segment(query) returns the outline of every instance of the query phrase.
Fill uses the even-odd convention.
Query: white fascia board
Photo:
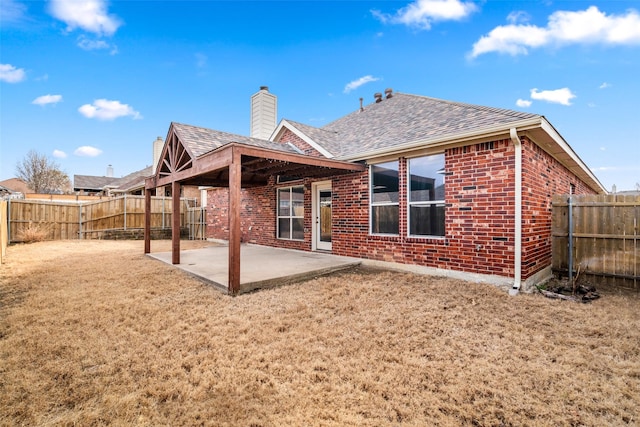
[[[280,137],[285,128],[288,129],[324,156],[328,158],[334,158],[335,156],[324,148],[314,141],[301,131],[292,124],[283,118],[272,134],[270,138],[271,141],[276,142]]]
[[[571,159],[601,190],[604,194],[609,193],[592,171],[575,152],[558,132],[543,116],[541,122],[541,127],[554,141],[564,152],[568,154]]]
[[[510,129],[514,127],[520,131],[540,127],[542,116],[498,126],[494,126],[457,134],[452,134],[440,137],[414,141],[395,146],[358,154],[339,159],[349,161],[369,160],[378,157],[407,153],[405,152],[423,148],[430,148],[443,147],[457,145],[466,141],[482,139],[489,139],[494,137],[503,136],[507,139],[510,134]]]

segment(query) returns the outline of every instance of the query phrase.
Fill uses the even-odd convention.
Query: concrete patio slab
[[[310,252],[276,248],[242,243],[241,248],[240,275],[240,293],[246,292],[257,289],[282,285],[357,266],[361,263],[360,259],[315,252]],[[181,251],[180,256],[181,263],[174,266],[226,292],[228,288],[228,245],[219,245],[198,249]],[[171,252],[149,253],[151,257],[171,265]]]

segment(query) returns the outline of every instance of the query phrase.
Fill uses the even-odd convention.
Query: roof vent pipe
[[[376,103],[380,103],[382,100],[382,93],[377,92],[377,93],[374,94],[375,101]]]
[[[388,88],[384,90],[386,98],[387,99],[389,99],[393,97],[393,90],[392,88]]]
[[[360,103],[360,107],[359,111],[362,112],[364,111],[363,104],[363,99],[361,96],[359,99]]]

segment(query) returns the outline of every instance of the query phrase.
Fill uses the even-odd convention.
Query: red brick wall
[[[245,189],[241,190],[241,236],[243,242],[302,250],[311,250],[311,184],[307,181],[298,181],[291,183],[275,185],[275,181],[272,177],[267,186]],[[305,237],[304,241],[279,239],[276,238],[277,226],[276,214],[277,188],[291,187],[292,186],[305,185],[304,204],[305,202],[304,219]],[[223,188],[209,190],[207,197],[207,236],[211,238],[227,240],[229,236],[228,219],[228,188]]]
[[[300,149],[305,155],[317,157],[323,157],[323,155],[310,145],[302,139],[288,129],[287,128],[278,142],[285,144],[290,143]]]
[[[523,137],[523,193],[522,197],[523,215],[523,227],[522,274],[525,278],[551,264],[551,230],[552,212],[551,199],[553,195],[562,194],[569,194],[571,185],[575,185],[575,194],[593,194],[597,193],[576,177],[567,169],[539,147]]]
[[[369,171],[333,177],[333,216],[332,253],[341,255],[509,277],[514,277],[514,238],[515,187],[514,182],[515,148],[509,139],[449,149],[445,151],[446,186],[445,193],[446,213],[444,238],[420,238],[407,236],[406,159],[399,158],[400,184],[400,232],[398,236],[373,236],[369,234]],[[527,139],[523,137],[523,233],[522,278],[524,279],[551,264],[551,196],[568,192],[570,183],[576,184],[576,194],[593,193],[589,188],[555,160]],[[300,184],[275,185],[273,178],[268,186],[242,190],[241,228],[244,242],[311,251],[312,243],[311,180],[305,180],[305,241],[280,240],[276,238],[276,188]],[[227,189],[209,191],[208,202],[208,237],[228,239]]]

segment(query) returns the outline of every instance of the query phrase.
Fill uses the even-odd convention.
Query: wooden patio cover
[[[171,184],[172,204],[172,212],[180,212],[180,185],[190,185],[224,187],[229,187],[229,265],[228,292],[234,295],[240,291],[240,238],[241,188],[260,186],[266,185],[270,176],[279,175],[295,178],[318,178],[365,170],[364,165],[299,154],[287,151],[282,151],[233,142],[227,143],[198,157],[192,155],[191,150],[174,134],[166,141],[155,176],[145,179],[145,205],[144,250],[145,254],[150,253],[151,199],[151,190]],[[180,215],[172,215],[172,264],[180,264]]]

